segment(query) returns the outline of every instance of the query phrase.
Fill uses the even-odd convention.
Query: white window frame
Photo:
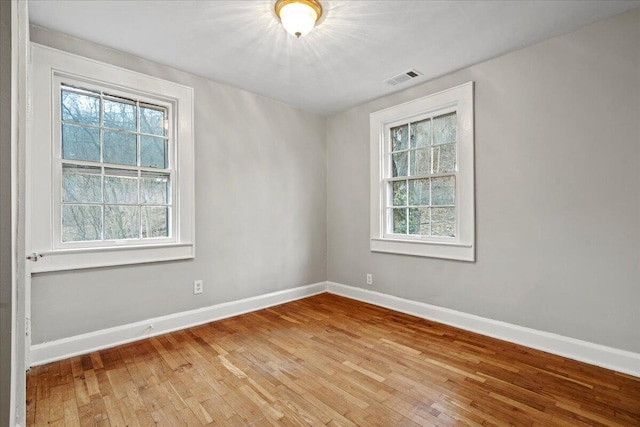
[[[371,251],[468,261],[475,261],[475,200],[474,177],[474,126],[473,81],[462,85],[370,114],[370,204],[370,247]],[[388,221],[386,212],[387,180],[390,176],[391,167],[388,163],[390,148],[390,131],[392,127],[429,117],[456,111],[457,122],[456,133],[457,171],[452,174],[456,176],[455,206],[456,210],[456,237],[440,237],[392,234],[387,232]]]
[[[38,261],[32,264],[32,272],[54,271],[186,259],[194,258],[194,147],[193,134],[193,89],[188,87],[103,63],[51,48],[32,43],[32,90],[31,95],[32,115],[27,163],[27,192],[30,202],[28,220],[31,231],[31,250],[38,254]],[[168,134],[173,143],[169,145],[169,165],[171,176],[171,234],[166,238],[97,241],[89,242],[62,242],[60,221],[62,165],[60,146],[60,99],[61,83],[73,84],[86,89],[98,89],[113,95],[129,97],[167,108],[169,125]]]
[[[177,243],[177,237],[174,232],[178,227],[177,216],[172,213],[177,207],[173,195],[177,193],[175,161],[176,157],[175,130],[173,125],[176,121],[174,103],[165,101],[161,99],[144,96],[136,95],[136,101],[165,108],[167,113],[168,160],[168,167],[164,169],[146,168],[135,165],[118,165],[98,162],[88,162],[73,160],[66,160],[62,159],[61,128],[61,90],[64,85],[97,92],[107,92],[108,95],[125,98],[129,98],[134,94],[111,87],[107,88],[85,80],[81,80],[56,72],[54,76],[53,105],[53,124],[52,131],[54,144],[52,144],[54,168],[52,176],[53,192],[53,249],[91,248],[96,247],[127,246],[172,243]],[[170,235],[166,237],[159,237],[140,239],[81,241],[64,242],[59,237],[62,233],[62,213],[58,203],[62,198],[62,174],[57,172],[62,170],[64,163],[73,164],[90,164],[95,167],[100,164],[103,169],[140,170],[151,172],[159,172],[169,174],[170,180],[171,212],[169,226]],[[103,171],[100,176],[105,176]]]

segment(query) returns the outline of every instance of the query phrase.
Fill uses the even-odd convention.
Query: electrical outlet
[[[201,280],[197,280],[193,282],[193,294],[201,294],[203,291],[203,281]]]
[[[369,274],[369,272],[366,276],[366,281],[367,285],[372,285],[373,283],[373,278],[372,274]]]

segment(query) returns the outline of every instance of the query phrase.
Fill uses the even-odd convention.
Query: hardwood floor
[[[329,294],[324,294],[287,304],[34,368],[27,376],[27,425],[90,426],[204,425],[259,426],[415,426],[448,425],[497,426],[640,425],[640,379]]]

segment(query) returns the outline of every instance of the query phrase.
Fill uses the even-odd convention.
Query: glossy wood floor
[[[311,298],[35,368],[28,375],[28,425],[90,426],[204,425],[265,426],[416,426],[446,425],[499,426],[640,425],[640,379],[329,294],[323,294]]]

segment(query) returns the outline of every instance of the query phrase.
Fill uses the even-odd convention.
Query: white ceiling
[[[326,12],[315,29],[299,40],[286,33],[277,20],[273,11],[274,0],[197,1],[143,0],[129,1],[29,0],[31,23],[94,42],[294,105],[312,112],[330,114],[453,71],[579,28],[585,25],[639,6],[640,1],[410,1],[320,0]],[[385,84],[384,80],[412,68],[419,70],[423,76],[394,87]]]

